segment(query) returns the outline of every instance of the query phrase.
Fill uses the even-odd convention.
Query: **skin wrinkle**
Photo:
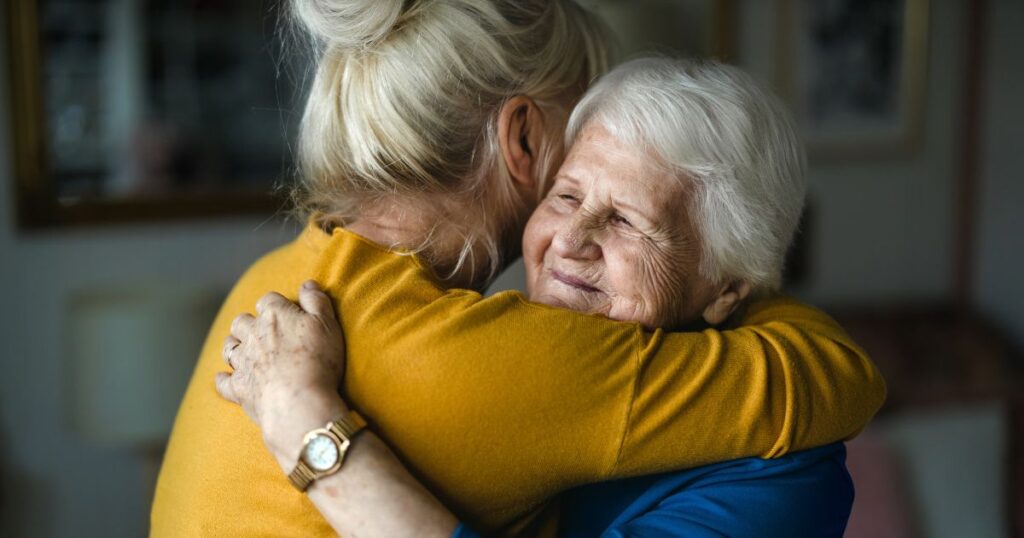
[[[671,244],[678,246],[673,251],[663,253],[663,256],[655,258],[655,261],[672,260],[652,269],[652,276],[655,280],[655,289],[664,290],[677,290],[680,297],[684,297],[687,291],[686,282],[695,282],[706,288],[709,283],[702,279],[696,278],[700,261],[701,251],[695,232],[696,228],[685,209],[676,209],[677,219],[684,221],[683,228],[689,233],[672,234]],[[675,312],[674,320],[686,320],[693,314],[683,310],[685,306],[685,301],[673,301],[669,297],[669,304],[673,304],[681,310]],[[682,207],[686,208],[690,207],[690,198],[693,189],[685,188],[686,204]],[[662,326],[668,326],[672,320],[662,319]],[[695,264],[687,263],[693,260],[697,260]]]
[[[671,299],[685,297],[686,293],[684,283],[690,276],[685,263],[690,250],[684,245],[676,253],[664,248],[660,255],[642,258],[639,266],[641,273],[641,278],[653,282],[653,289],[656,290],[655,299],[657,303],[671,306],[675,305],[677,309],[682,309],[685,305],[685,301],[675,301]],[[669,316],[674,319],[682,319],[686,312],[675,311],[677,312],[663,314],[659,320],[663,324],[669,322]],[[637,298],[638,303],[643,299],[642,295]]]
[[[678,327],[696,320],[716,297],[714,284],[700,275],[701,250],[695,227],[688,214],[693,188],[645,150],[620,142],[599,124],[583,128],[550,192],[528,223],[524,243],[524,258],[534,301],[624,320],[635,320],[647,327]],[[583,280],[583,286],[565,282],[566,278]]]

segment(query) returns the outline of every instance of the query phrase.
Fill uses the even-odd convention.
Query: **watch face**
[[[339,456],[338,449],[333,440],[325,435],[318,435],[310,440],[306,446],[304,457],[307,464],[313,469],[317,471],[326,471],[336,464]]]

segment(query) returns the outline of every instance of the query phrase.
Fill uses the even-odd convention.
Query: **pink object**
[[[855,500],[845,536],[849,538],[909,538],[918,536],[913,523],[913,504],[909,496],[906,476],[894,451],[879,437],[867,432],[847,444],[847,467],[853,479],[855,490]]]

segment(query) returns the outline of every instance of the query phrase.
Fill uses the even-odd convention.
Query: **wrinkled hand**
[[[293,463],[304,433],[331,420],[344,405],[336,392],[344,372],[345,349],[343,333],[336,317],[329,297],[311,280],[301,286],[297,305],[274,291],[265,295],[256,304],[257,318],[245,313],[239,316],[232,323],[230,335],[225,339],[222,355],[234,373],[220,372],[216,374],[216,388],[222,397],[239,405],[261,428],[267,445],[285,467],[287,459]]]

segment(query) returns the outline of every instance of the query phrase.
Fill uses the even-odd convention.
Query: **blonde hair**
[[[292,13],[317,44],[316,70],[301,123],[298,147],[300,185],[293,196],[304,213],[321,213],[342,224],[357,218],[367,203],[394,195],[416,199],[439,194],[459,208],[457,219],[443,213],[436,225],[462,238],[458,252],[432,252],[436,229],[428,232],[417,250],[429,257],[427,261],[456,273],[468,264],[470,272],[487,280],[501,268],[508,241],[518,241],[509,228],[520,226],[536,201],[521,200],[511,181],[497,141],[497,116],[505,100],[518,94],[531,98],[543,112],[547,134],[543,148],[534,148],[538,177],[546,182],[561,156],[563,130],[571,107],[589,83],[607,69],[604,28],[597,19],[570,0],[294,0]],[[482,249],[487,259],[482,265],[473,257]]]
[[[756,292],[763,293],[780,287],[785,254],[797,227],[806,197],[806,155],[791,114],[778,98],[738,68],[711,61],[658,58],[644,58],[621,64],[592,86],[573,112],[566,133],[568,145],[590,121],[603,126],[616,138],[653,151],[662,162],[690,182],[694,190],[689,214],[702,236],[701,274],[713,282],[736,279],[748,282]]]

